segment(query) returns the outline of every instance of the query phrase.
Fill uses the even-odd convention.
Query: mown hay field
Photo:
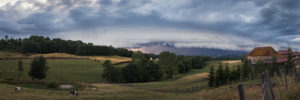
[[[119,64],[117,63],[127,62],[131,61],[131,58],[127,57],[113,56],[79,56],[70,54],[62,53],[57,53],[41,54],[24,54],[13,52],[0,52],[0,59],[5,59],[3,60],[10,59],[30,59],[35,58],[41,56],[46,57],[44,58],[55,59],[88,59],[96,61],[102,62],[106,60],[110,60],[113,64]]]

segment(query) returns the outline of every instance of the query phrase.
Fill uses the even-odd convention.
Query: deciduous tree
[[[41,57],[34,58],[31,64],[31,67],[29,71],[29,76],[31,76],[33,80],[36,79],[40,80],[46,78],[46,73],[49,68],[49,67],[46,66],[46,60],[43,56],[39,56]]]

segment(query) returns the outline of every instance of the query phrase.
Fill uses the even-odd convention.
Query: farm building
[[[289,52],[288,50],[278,50],[278,52],[274,49],[271,47],[258,47],[254,48],[247,56],[248,61],[249,60],[251,64],[256,64],[258,60],[259,61],[262,61],[264,63],[272,63],[272,58],[275,57],[277,58],[277,63],[282,64],[284,64],[287,60],[287,56]],[[293,58],[291,58],[295,61],[300,63],[300,52],[296,52],[290,51],[294,53],[292,53]]]
[[[286,57],[283,55],[282,55],[276,51],[276,50],[271,47],[258,47],[254,48],[247,56],[247,58],[251,63],[252,64],[256,64],[258,60],[259,61],[263,61],[265,63],[271,63],[272,61],[272,59],[274,56],[277,57],[277,62],[280,63],[284,63],[286,61]]]

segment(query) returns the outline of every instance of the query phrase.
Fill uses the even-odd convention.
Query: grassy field
[[[155,91],[139,87],[129,86],[128,84],[124,85],[120,84],[95,84],[93,85],[102,90],[98,91],[93,91],[89,89],[81,90],[78,97],[74,96],[69,96],[67,90],[56,90],[44,89],[22,88],[22,93],[17,93],[12,90],[16,85],[0,84],[0,94],[1,92],[0,100],[239,100],[239,98],[236,86],[238,84],[234,84],[214,89],[204,89],[200,91],[195,92],[177,93],[171,92]],[[244,87],[247,100],[261,100],[262,96],[261,87],[256,85],[248,85]],[[281,96],[287,95],[289,97],[281,97],[278,94],[276,100],[299,100],[297,95],[299,94],[300,84],[298,84],[293,88],[291,88],[290,92],[282,91]]]
[[[65,81],[69,82],[73,81],[88,82],[104,82],[104,80],[101,76],[103,69],[102,64],[103,63],[85,59],[50,59],[46,61],[49,64],[47,64],[50,68],[47,73],[47,76],[45,80],[49,80],[49,81],[53,80],[58,81]],[[18,75],[17,68],[18,60],[0,60],[0,79],[12,79],[16,78],[17,73]],[[31,80],[31,79],[28,74],[28,71],[30,67],[31,60],[27,59],[29,60],[23,60],[22,59],[23,63],[24,70],[22,74],[21,80]]]
[[[202,92],[200,91],[208,89],[204,86],[208,83],[206,82],[207,74],[206,72],[208,68],[206,67],[200,70],[193,70],[189,73],[177,75],[172,79],[156,82],[139,83],[121,84],[108,84],[101,78],[101,74],[103,69],[100,62],[96,62],[91,60],[75,59],[70,59],[66,60],[48,60],[48,64],[50,67],[47,78],[44,80],[70,81],[78,81],[88,83],[90,86],[101,89],[101,91],[92,91],[91,88],[86,88],[80,91],[80,97],[67,96],[67,90],[58,90],[48,89],[38,85],[34,86],[14,85],[4,84],[0,84],[0,89],[6,91],[1,93],[6,95],[4,96],[0,96],[0,100],[3,99],[7,100],[12,99],[25,99],[38,100],[43,99],[50,100],[54,99],[69,100],[77,99],[92,100],[104,99],[115,100],[133,100],[131,99],[140,100],[151,100],[155,99],[162,100],[175,100],[190,99],[188,100],[198,99],[197,93]],[[13,70],[16,70],[17,66],[17,60],[2,60],[0,63],[1,64],[0,68]],[[23,60],[24,64],[25,70],[23,74],[22,80],[30,80],[28,73],[29,65],[31,60]],[[1,74],[0,79],[10,78],[14,78],[17,73],[15,72],[6,72]],[[16,86],[21,86],[24,92],[20,93],[15,93],[12,89]],[[216,62],[210,62],[208,66],[210,66]],[[197,87],[197,90],[191,91],[192,89]],[[102,82],[100,83],[94,83],[96,82]],[[124,65],[118,65],[121,66],[126,66]]]
[[[217,66],[221,61],[212,61],[204,68],[199,70],[195,69],[188,73],[177,75],[172,79],[155,82],[140,83],[112,84],[107,83],[100,77],[103,69],[101,66],[103,63],[85,59],[67,59],[63,60],[48,60],[48,64],[50,67],[47,78],[44,80],[75,81],[84,82],[90,86],[78,91],[80,96],[68,96],[68,90],[58,89],[51,89],[35,84],[28,85],[20,84],[14,84],[16,85],[0,83],[0,100],[100,100],[98,99],[105,100],[238,100],[239,98],[237,89],[237,85],[240,83],[244,84],[245,91],[247,100],[257,100],[262,99],[262,91],[260,85],[255,85],[261,82],[257,80],[235,83],[230,85],[226,85],[219,88],[207,88],[207,72],[210,66]],[[291,95],[290,97],[297,97],[298,90],[300,89],[300,84],[297,84],[295,88],[292,88],[289,92],[285,91],[281,88],[273,88],[276,91],[282,90],[285,93],[277,92],[275,94],[281,94],[282,98],[276,100],[288,100],[285,95]],[[17,60],[2,60],[0,63],[0,68],[14,70],[17,68]],[[31,60],[23,60],[25,69],[22,80],[30,80],[27,71]],[[15,72],[2,72],[0,75],[0,79],[10,78],[14,78]],[[13,89],[17,86],[22,86],[22,92],[16,93]],[[235,63],[228,63],[231,68],[240,64],[239,62]],[[91,88],[101,89],[99,91],[95,91]],[[120,66],[124,66],[127,64],[119,65]],[[296,99],[289,99],[292,100],[298,100]]]

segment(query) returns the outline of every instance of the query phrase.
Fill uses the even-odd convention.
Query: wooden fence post
[[[239,84],[238,87],[239,94],[240,100],[245,100],[245,96],[244,91],[243,84]]]

